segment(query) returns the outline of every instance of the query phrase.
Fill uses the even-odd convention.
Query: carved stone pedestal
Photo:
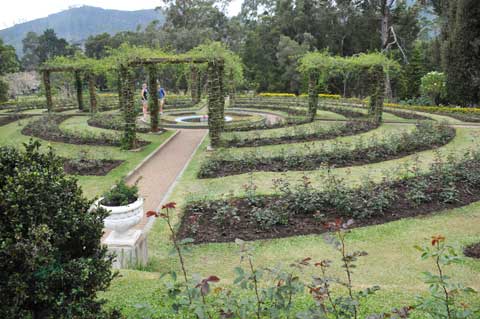
[[[139,265],[145,266],[148,260],[147,245],[147,236],[140,230],[131,229],[125,233],[119,234],[114,231],[105,239],[104,244],[108,246],[109,252],[115,254],[116,257],[112,265],[113,269],[132,268]]]

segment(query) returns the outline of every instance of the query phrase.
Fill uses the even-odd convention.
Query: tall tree
[[[478,104],[480,100],[480,2],[476,0],[459,0],[455,3],[450,3],[449,26],[449,32],[446,50],[446,61],[447,89],[449,101],[464,106]]]
[[[72,46],[63,38],[58,38],[53,29],[46,29],[43,34],[39,36],[33,32],[29,32],[23,40],[23,49],[24,55],[22,62],[25,69],[30,70],[35,68],[40,64],[56,56],[69,56],[79,49]]]
[[[15,51],[14,47],[9,45],[4,45],[3,41],[4,40],[0,39],[0,76],[1,76],[7,73],[14,72],[18,71],[19,67],[19,62],[17,57]],[[9,97],[8,94],[9,86],[7,82],[0,78],[0,102],[7,101]]]

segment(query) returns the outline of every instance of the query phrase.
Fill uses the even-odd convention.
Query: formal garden
[[[443,73],[432,71],[421,77],[422,97],[432,101],[430,106],[389,97],[388,88],[402,79],[403,67],[398,58],[382,50],[343,56],[316,49],[292,55],[300,89],[287,92],[251,89],[248,83],[252,70],[225,43],[209,41],[184,52],[124,43],[95,58],[80,54],[52,57],[37,67],[38,93],[22,94],[0,103],[0,213],[0,240],[1,318],[286,318],[310,319],[333,318],[406,318],[427,319],[480,318],[480,144],[480,108],[478,102],[445,104],[448,81]],[[156,94],[167,85],[166,97]],[[143,91],[148,87],[148,103]]]

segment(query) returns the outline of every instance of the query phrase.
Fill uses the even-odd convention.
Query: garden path
[[[150,210],[157,210],[162,203],[167,197],[170,190],[180,176],[184,169],[203,140],[209,130],[202,129],[183,129],[165,145],[127,179],[127,184],[133,184],[140,177],[138,184],[140,195],[145,199],[144,208],[145,213]],[[135,228],[143,230],[148,224],[148,218],[144,215],[141,221]],[[109,231],[105,229],[104,238],[109,235]]]

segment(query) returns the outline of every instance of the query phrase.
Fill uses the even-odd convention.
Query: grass
[[[421,259],[414,245],[428,243],[431,235],[442,234],[460,252],[464,246],[480,240],[477,222],[480,217],[480,202],[461,208],[439,212],[429,216],[405,219],[381,225],[354,229],[348,240],[349,249],[366,250],[370,255],[361,260],[354,276],[354,285],[357,289],[379,284],[383,289],[368,302],[368,311],[383,311],[413,303],[414,295],[426,293],[427,287],[422,280],[422,271],[434,271],[432,264]],[[108,301],[108,306],[121,306],[127,315],[139,315],[134,305],[138,303],[147,303],[162,311],[163,307],[158,301],[162,282],[159,278],[161,273],[180,269],[177,260],[169,255],[170,248],[169,236],[165,223],[161,220],[157,220],[148,235],[149,251],[149,263],[145,271],[126,270],[121,272],[122,277],[115,280],[111,288],[103,295]],[[205,140],[168,200],[177,202],[179,208],[176,223],[181,216],[181,208],[191,199],[216,198],[230,191],[239,196],[245,194],[242,187],[252,177],[259,193],[267,194],[272,192],[272,178],[283,177],[294,183],[299,182],[304,172],[269,173],[260,172],[214,179],[198,180],[196,176],[202,161],[209,156],[205,150],[209,140]],[[415,163],[424,169],[440,154],[461,154],[477,146],[475,141],[480,133],[480,128],[457,128],[457,134],[453,141],[436,151],[430,150],[395,160],[355,167],[332,169],[332,173],[344,178],[346,183],[352,186],[360,182],[363,176],[369,176],[379,181],[387,174],[398,176]],[[317,260],[328,258],[335,261],[333,271],[337,275],[342,274],[337,253],[325,242],[320,234],[279,239],[256,241],[254,257],[258,266],[282,265],[286,268],[293,261],[307,257]],[[222,285],[230,285],[234,277],[233,269],[240,261],[236,245],[232,243],[194,245],[186,260],[188,271],[205,276],[214,274],[220,277]],[[466,257],[465,262],[447,268],[447,274],[452,275],[459,282],[480,289],[480,262]],[[414,127],[405,125],[385,124],[374,131],[362,134],[368,136],[372,134],[382,135]],[[325,170],[307,172],[315,187],[321,188]],[[282,146],[267,146],[256,148],[258,152],[272,152]],[[359,135],[335,139],[347,142],[355,141]],[[329,147],[333,140],[316,143],[319,148]],[[301,143],[287,146],[301,150]],[[311,270],[300,275],[309,279]],[[245,154],[248,150],[235,150],[239,155]],[[282,134],[282,128],[272,134]],[[423,318],[414,314],[413,318]],[[480,302],[479,297],[474,302]]]
[[[112,159],[125,160],[122,164],[110,172],[105,176],[78,176],[78,180],[83,189],[86,196],[90,198],[98,196],[110,188],[117,181],[123,177],[136,167],[142,160],[157,148],[175,132],[173,131],[168,131],[159,135],[151,134],[139,134],[140,138],[152,142],[139,152],[125,151],[117,147],[101,146],[77,145],[53,142],[42,141],[42,146],[51,146],[61,157],[74,158],[85,152],[89,157],[99,159]],[[30,137],[21,134],[22,129],[31,119],[25,119],[8,124],[0,127],[0,145],[7,145],[18,146],[28,141]],[[87,130],[98,133],[106,131],[110,133],[113,131],[90,127],[86,123],[89,117],[83,116],[75,116],[62,123],[61,127],[65,128],[81,130]]]
[[[367,303],[368,311],[383,311],[413,303],[415,295],[425,293],[427,288],[422,281],[421,272],[434,270],[432,263],[422,260],[413,245],[428,243],[431,235],[442,234],[459,251],[466,245],[480,240],[478,221],[480,217],[480,202],[461,208],[439,212],[430,216],[405,219],[381,225],[354,229],[348,239],[348,248],[366,250],[370,255],[361,259],[353,279],[355,288],[363,288],[374,285],[380,285],[382,290]],[[147,304],[160,312],[159,318],[176,318],[161,301],[162,289],[161,273],[180,269],[177,259],[168,254],[171,248],[167,227],[163,221],[157,220],[148,235],[149,263],[143,270],[122,270],[108,291],[99,296],[107,299],[107,307],[119,307],[127,317],[142,318],[142,311],[138,309],[138,304]],[[88,152],[90,157],[121,159],[126,161],[105,177],[79,177],[79,181],[88,197],[93,197],[105,191],[117,180],[126,174],[174,133],[170,131],[160,135],[139,134],[141,138],[153,142],[139,152],[123,151],[115,147],[97,147],[48,142],[42,144],[52,146],[61,156],[75,157],[81,152]],[[255,263],[259,266],[282,265],[286,267],[295,260],[310,257],[315,261],[326,258],[334,260],[333,274],[342,275],[337,253],[325,242],[320,234],[253,242]],[[205,151],[209,142],[206,138],[175,188],[169,199],[178,203],[177,224],[181,215],[181,209],[190,199],[205,198],[216,198],[231,190],[237,195],[243,195],[242,185],[249,183],[249,174],[202,180],[196,178],[200,165],[210,154]],[[238,248],[232,243],[196,245],[186,257],[188,272],[205,276],[215,274],[221,278],[221,285],[231,285],[234,277],[233,269],[240,263]],[[436,151],[429,150],[399,159],[356,167],[331,169],[333,173],[343,178],[350,185],[356,185],[366,174],[379,181],[386,174],[401,175],[405,168],[417,163],[424,168],[435,159]],[[457,134],[453,141],[438,150],[443,154],[461,154],[470,149],[477,148],[476,141],[480,133],[480,128],[457,128]],[[447,268],[446,272],[459,282],[480,289],[480,262],[467,258],[464,262]],[[351,143],[361,138],[366,140],[373,135],[378,136],[413,129],[412,125],[385,124],[375,130],[355,136],[343,137],[332,140],[311,143],[311,147],[324,149],[339,141]],[[284,177],[295,184],[302,178],[304,172],[286,172],[285,174],[258,172],[251,175],[258,188],[257,193],[267,194],[272,192],[272,178]],[[0,127],[0,145],[18,145],[31,139],[20,133],[24,125],[33,119],[25,119]],[[283,147],[300,152],[305,148],[304,143],[233,150],[240,156],[253,151],[268,153],[280,152]],[[87,130],[97,133],[110,131],[86,126],[87,116],[75,116],[62,123],[61,128],[73,130]],[[321,188],[325,170],[306,172],[311,179],[314,187]],[[257,133],[276,136],[290,133],[291,127]],[[300,275],[307,280],[313,274],[311,269]],[[306,297],[298,302],[302,305],[312,302]],[[447,117],[428,114],[439,121]],[[258,134],[242,132],[237,134],[248,136]],[[450,123],[463,123],[455,120]],[[412,316],[418,319],[424,319],[419,316]],[[480,302],[478,297],[474,302]]]

